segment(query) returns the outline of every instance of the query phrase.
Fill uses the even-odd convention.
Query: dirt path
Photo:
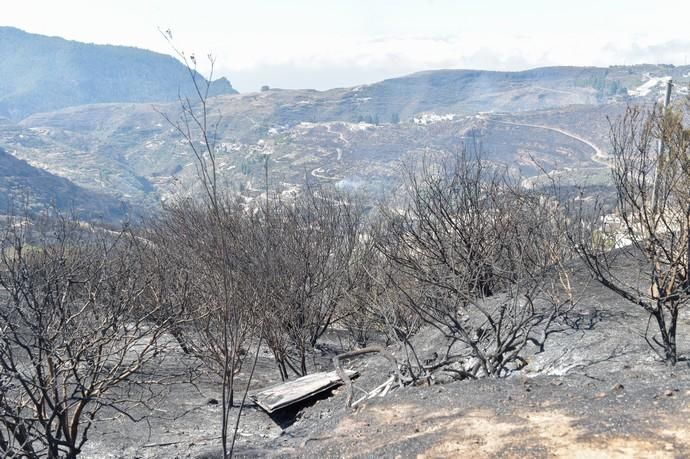
[[[509,125],[542,129],[559,133],[583,143],[592,149],[594,153],[591,157],[592,161],[596,162],[609,168],[608,155],[592,142],[580,136],[556,127],[541,125],[530,124],[505,121],[489,118],[488,120],[492,122]]]

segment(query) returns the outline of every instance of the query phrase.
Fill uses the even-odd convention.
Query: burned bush
[[[395,274],[388,279],[398,291],[404,305],[425,323],[439,329],[449,341],[447,348],[439,349],[433,362],[407,362],[413,379],[429,378],[431,373],[442,370],[453,372],[457,377],[503,376],[525,365],[523,351],[530,341],[542,346],[553,326],[573,303],[567,267],[569,252],[562,228],[563,219],[556,201],[542,194],[525,190],[508,174],[473,155],[459,154],[440,162],[424,162],[420,167],[407,169],[406,189],[410,203],[403,209],[382,208],[387,228],[377,242],[378,251],[388,260]]]
[[[161,296],[156,274],[146,269],[143,257],[149,244],[126,229],[118,232],[95,229],[72,218],[52,216],[35,219],[11,217],[0,235],[0,453],[5,457],[76,457],[87,440],[94,419],[106,408],[131,418],[130,411],[137,404],[145,403],[154,392],[133,390],[140,382],[139,373],[162,355],[165,347],[161,338],[174,319],[152,320],[158,315],[160,304],[144,299]]]

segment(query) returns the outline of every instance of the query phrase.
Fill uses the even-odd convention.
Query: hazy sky
[[[690,1],[636,0],[314,0],[127,0],[107,1],[85,0],[0,0],[0,25],[14,26],[32,32],[89,42],[129,45],[170,53],[170,49],[157,30],[172,29],[177,47],[201,56],[211,52],[217,57],[217,74],[227,76],[239,91],[254,91],[264,84],[275,87],[323,89],[371,82],[420,70],[440,68],[469,68],[517,70],[547,65],[600,65],[644,63],[670,63],[683,66],[690,57]]]

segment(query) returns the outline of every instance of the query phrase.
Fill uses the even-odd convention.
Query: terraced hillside
[[[0,215],[3,214],[29,211],[34,212],[51,207],[66,213],[75,212],[83,218],[88,219],[104,219],[108,221],[125,217],[129,209],[125,203],[105,194],[95,193],[75,185],[67,179],[56,176],[44,170],[32,167],[24,161],[18,159],[0,148]]]
[[[597,183],[606,182],[606,157],[609,120],[617,117],[628,104],[652,105],[663,93],[668,78],[675,80],[674,99],[679,102],[686,98],[690,67],[652,66],[600,68],[549,68],[520,72],[490,72],[451,70],[425,72],[365,86],[324,91],[276,89],[258,93],[217,95],[209,100],[209,120],[217,127],[215,143],[221,176],[228,188],[251,200],[264,189],[263,167],[268,154],[271,186],[284,191],[292,190],[310,180],[363,191],[374,197],[394,187],[400,164],[426,155],[459,150],[467,142],[480,146],[486,159],[503,163],[529,176],[541,175],[543,169],[564,172],[576,182],[592,176]],[[0,124],[0,145],[32,165],[65,178],[82,187],[151,208],[176,193],[194,193],[196,173],[188,148],[162,114],[177,120],[179,105],[175,102],[154,103],[115,103],[84,105],[31,115],[18,122]]]

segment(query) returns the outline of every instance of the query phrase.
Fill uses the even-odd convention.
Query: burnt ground
[[[469,380],[400,389],[352,409],[344,409],[345,392],[341,387],[298,411],[282,413],[274,420],[250,403],[245,409],[240,424],[236,452],[239,457],[460,457],[467,454],[480,457],[690,457],[690,362],[683,360],[674,367],[664,366],[641,338],[648,321],[645,312],[593,283],[583,284],[581,299],[570,323],[576,325],[550,337],[544,352],[529,351],[528,366],[502,380]],[[83,458],[220,458],[220,406],[209,402],[220,397],[219,386],[209,377],[191,383],[179,382],[166,388],[153,409],[139,414],[155,414],[148,424],[116,418],[97,422],[84,449]],[[365,356],[351,363],[362,373],[356,384],[372,389],[389,374],[383,358]],[[261,355],[253,386],[257,388],[280,380],[268,354]],[[680,350],[690,356],[690,311],[682,312],[679,322]],[[171,375],[191,364],[178,352],[172,352],[165,365]],[[423,330],[418,337],[418,347],[432,349],[439,336],[431,330]],[[327,370],[330,353],[339,351],[340,341],[331,338],[330,348],[319,362]]]

